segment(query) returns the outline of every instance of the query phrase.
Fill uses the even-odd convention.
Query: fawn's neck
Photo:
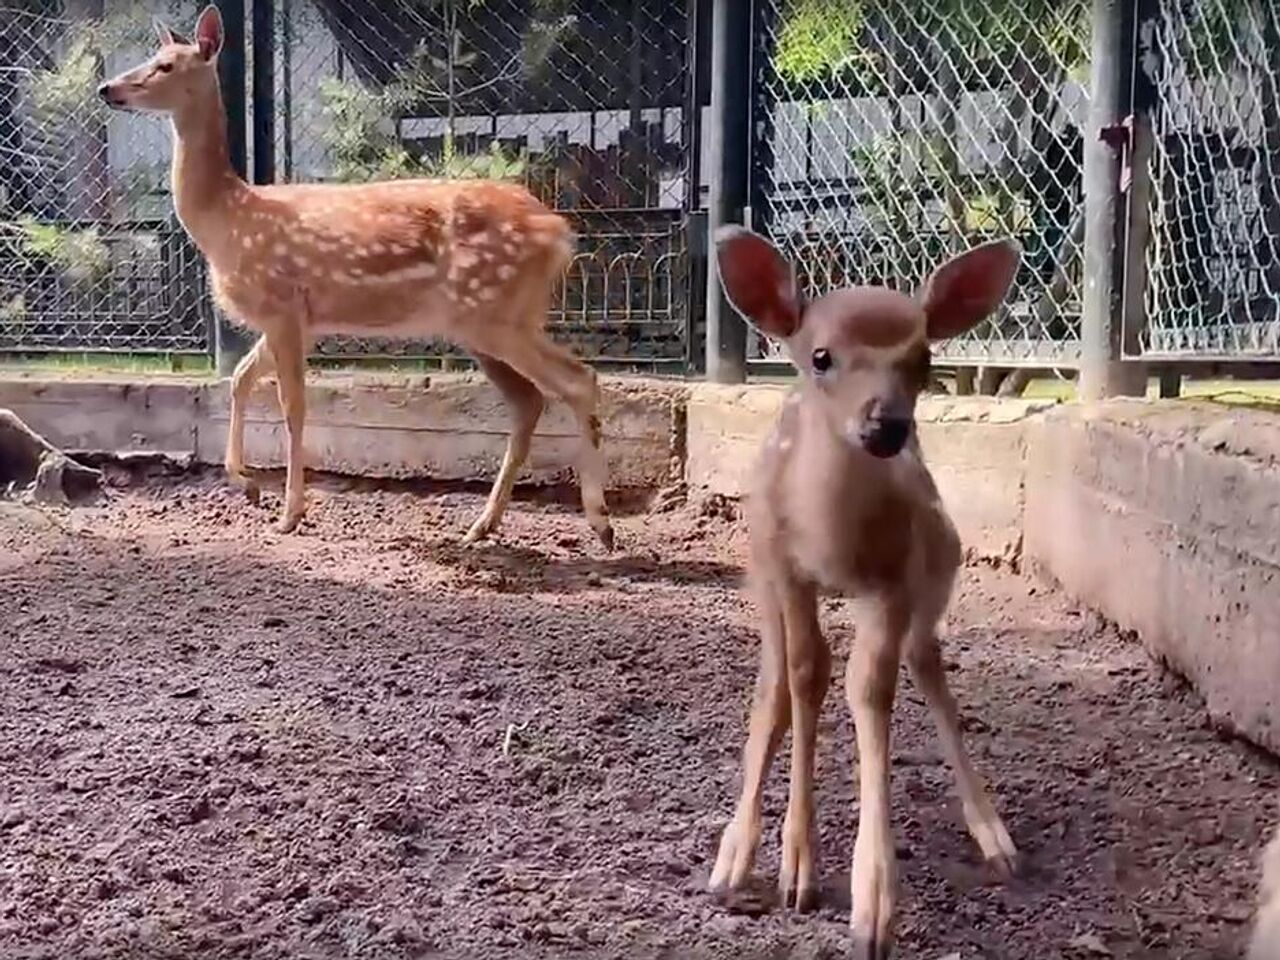
[[[174,149],[172,168],[172,188],[178,217],[197,245],[207,257],[212,257],[227,234],[226,221],[248,188],[231,165],[225,114],[220,92],[214,84],[191,104],[173,115]]]

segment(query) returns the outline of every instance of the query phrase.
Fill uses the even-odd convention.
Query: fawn
[[[783,826],[779,891],[789,906],[810,907],[818,888],[812,838],[815,729],[830,678],[831,656],[818,622],[817,593],[827,588],[856,598],[857,635],[846,673],[846,697],[855,722],[860,771],[860,812],[852,866],[852,924],[859,957],[885,958],[890,952],[896,895],[895,849],[890,821],[889,730],[900,662],[904,656],[936,718],[943,751],[956,777],[967,825],[988,861],[1006,874],[1016,869],[1016,849],[963,747],[957,706],[947,687],[936,631],[962,560],[961,544],[921,455],[913,425],[916,398],[930,376],[930,342],[969,331],[999,306],[1015,277],[1021,253],[1014,242],[989,242],[949,261],[932,273],[919,300],[884,287],[848,287],[807,303],[793,271],[770,241],[742,227],[727,226],[715,238],[721,284],[734,307],[767,335],[784,342],[801,376],[763,450],[746,511],[750,535],[749,576],[762,619],[761,658],[744,753],[742,793],[722,838],[709,884],[714,892],[737,888],[747,880],[760,841],[762,784],[788,725],[792,732],[789,800]]]
[[[596,534],[609,547],[614,540],[604,496],[607,468],[601,449],[595,372],[548,338],[544,326],[552,289],[573,255],[574,241],[569,225],[521,186],[489,181],[410,180],[356,185],[247,185],[231,167],[217,67],[225,33],[218,9],[209,5],[198,17],[192,42],[157,22],[160,48],[148,61],[101,85],[99,95],[111,106],[169,113],[174,131],[172,186],[178,218],[208,262],[214,298],[226,313],[262,333],[259,341],[233,373],[226,461],[228,475],[256,497],[256,487],[243,470],[244,408],[257,379],[274,371],[288,439],[286,494],[278,529],[292,531],[305,514],[303,451],[305,357],[313,337],[341,333],[401,338],[444,336],[471,352],[514,413],[503,462],[483,512],[465,536],[468,541],[481,540],[499,526],[548,394],[571,406],[584,442],[578,465],[584,509]]]
[[[1259,901],[1246,960],[1280,960],[1280,829],[1277,829],[1262,856],[1262,876],[1259,893]]]

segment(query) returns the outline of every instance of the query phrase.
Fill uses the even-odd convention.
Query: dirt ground
[[[852,730],[836,672],[821,731],[818,795],[824,903],[815,914],[790,915],[761,897],[734,911],[703,892],[716,841],[734,801],[756,646],[752,610],[739,593],[742,537],[735,523],[687,510],[622,518],[618,553],[602,554],[577,511],[551,502],[516,502],[498,542],[475,550],[457,544],[482,501],[476,494],[312,487],[312,517],[297,537],[272,532],[273,496],[255,508],[213,476],[136,483],[95,506],[57,512],[0,504],[0,958],[839,957],[847,951],[848,870],[857,808]],[[1209,728],[1194,697],[1151,665],[1136,645],[1054,592],[1004,569],[968,568],[947,629],[952,682],[966,712],[969,743],[1029,864],[1011,886],[989,881],[967,839],[922,701],[905,679],[895,718],[894,810],[903,880],[898,957],[929,959],[1237,958],[1247,929],[1258,852],[1280,778],[1272,763]],[[776,870],[786,762],[772,776],[759,880],[766,891]],[[846,604],[827,601],[825,615],[840,656],[851,638]]]

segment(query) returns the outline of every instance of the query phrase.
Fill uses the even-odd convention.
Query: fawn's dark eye
[[[160,73],[171,73],[174,67],[173,62],[161,62],[156,64],[155,70]]]
[[[827,372],[833,367],[833,360],[828,350],[820,348],[814,351],[812,355],[812,366],[815,373],[822,374]]]

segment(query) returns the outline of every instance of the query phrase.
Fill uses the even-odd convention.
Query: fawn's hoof
[[[243,468],[229,466],[225,469],[230,483],[242,490],[248,502],[255,506],[259,504],[261,491],[257,481],[244,472]]]
[[[607,551],[612,551],[615,549],[615,533],[611,524],[606,520],[601,526],[593,528],[600,541]]]
[[[850,923],[855,945],[854,956],[860,960],[887,960],[892,951],[894,917],[896,905],[896,869],[891,848],[881,853],[855,847],[855,853],[851,886],[852,908]]]
[[[856,960],[889,960],[892,952],[892,944],[890,940],[880,938],[873,934],[867,934],[855,929],[853,956]]]
[[[289,511],[282,515],[275,525],[276,531],[283,534],[291,533],[297,530],[304,516],[305,511],[301,510]]]
[[[708,886],[711,893],[722,894],[741,889],[746,884],[753,866],[756,853],[759,844],[761,828],[759,823],[748,823],[735,819],[727,825],[722,835],[715,864],[712,871]]]
[[[987,859],[986,861],[990,870],[999,878],[1006,881],[1016,878],[1019,874],[1021,869],[1021,860],[1019,854],[1015,851],[1000,853]]]
[[[817,904],[818,896],[813,845],[807,831],[798,832],[792,830],[789,824],[784,823],[781,859],[778,886],[779,896],[784,907],[802,912],[810,911]]]
[[[462,542],[465,546],[479,543],[487,539],[494,531],[495,525],[491,519],[486,516],[481,516],[472,525],[464,536]]]

